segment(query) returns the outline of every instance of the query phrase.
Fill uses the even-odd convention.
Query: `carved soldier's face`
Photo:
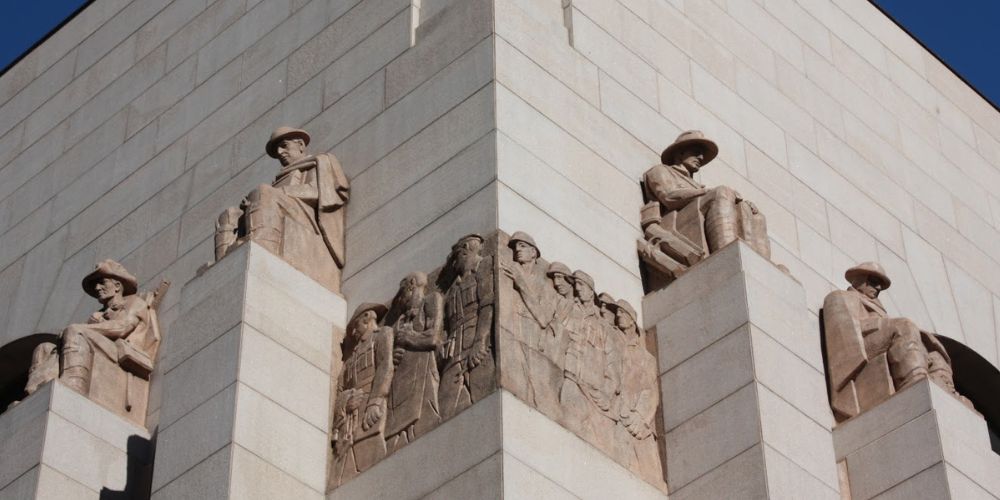
[[[538,250],[529,243],[522,241],[516,241],[514,247],[514,258],[517,263],[524,264],[534,262],[538,257]]]
[[[411,274],[404,278],[400,284],[401,299],[405,305],[412,307],[418,305],[423,297],[423,289],[426,284],[426,280],[421,280],[419,275]]]
[[[554,273],[551,278],[555,289],[558,293],[564,297],[572,296],[574,287],[567,276],[561,273]]]
[[[104,278],[95,284],[95,291],[98,299],[102,304],[106,303],[116,296],[119,295],[122,289],[122,284],[117,280],[110,278]]]
[[[684,166],[691,174],[698,172],[704,163],[704,153],[703,148],[695,146],[691,147],[688,147],[680,151],[675,157],[680,165]]]
[[[598,296],[598,304],[602,312],[602,316],[606,312],[611,313],[611,307],[614,302],[613,300],[610,302]]]
[[[282,166],[286,166],[305,156],[305,144],[303,140],[298,138],[289,138],[281,140],[277,144],[276,151],[280,162]]]
[[[626,333],[632,332],[635,326],[635,322],[629,314],[622,309],[620,307],[615,313],[615,322],[617,327],[621,330]]]
[[[576,295],[579,299],[581,303],[592,303],[594,298],[594,290],[585,282],[581,280],[576,280],[574,284],[574,288]]]
[[[876,299],[883,288],[883,284],[876,276],[868,276],[861,279],[857,279],[852,283],[852,287],[856,289],[859,292],[871,299]]]
[[[457,272],[463,275],[468,274],[475,271],[481,259],[480,252],[481,244],[478,240],[470,239],[462,243],[459,247],[454,250],[454,264]]]
[[[376,311],[369,310],[364,312],[356,321],[356,325],[354,329],[354,337],[359,339],[373,332],[378,328]]]

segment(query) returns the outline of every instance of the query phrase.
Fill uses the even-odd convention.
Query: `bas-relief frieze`
[[[84,291],[99,301],[102,306],[83,323],[71,324],[64,329],[56,342],[43,342],[34,349],[24,393],[29,396],[38,390],[40,386],[57,378],[64,384],[114,412],[140,425],[145,422],[148,400],[149,378],[154,368],[161,337],[157,309],[170,283],[164,281],[153,292],[138,292],[136,278],[120,264],[112,260],[104,260],[81,281]]]
[[[851,285],[845,290],[831,292],[825,297],[823,309],[823,323],[831,407],[838,422],[842,421],[866,411],[903,389],[921,380],[929,378],[971,408],[973,404],[955,389],[951,359],[945,348],[933,333],[922,330],[910,318],[890,318],[878,297],[881,292],[890,287],[891,281],[881,266],[874,262],[865,262],[847,270],[844,277]]]
[[[358,306],[348,325],[343,347],[343,367],[338,378],[332,428],[333,468],[330,477],[330,488],[342,484],[491,393],[496,389],[496,358],[494,348],[496,280],[496,238],[471,234],[463,237],[453,245],[444,266],[430,273],[412,272],[400,281],[398,292],[388,305],[368,303]]]
[[[613,299],[608,293],[597,293],[594,279],[582,270],[571,271],[565,264],[545,261],[531,236],[517,231],[501,246],[500,283],[501,320],[499,326],[500,385],[572,431],[651,483],[662,483],[662,470],[655,421],[659,400],[657,363],[646,342],[645,332],[638,326],[636,311],[627,301]]]
[[[583,271],[572,271],[562,263],[544,261],[531,236],[519,232],[510,237],[499,231],[489,236],[467,235],[453,246],[444,266],[431,273],[414,272],[402,278],[397,294],[387,305],[367,303],[358,307],[349,324],[343,348],[344,367],[339,377],[332,431],[334,461],[329,486],[337,487],[502,386],[653,484],[662,484],[661,455],[655,421],[659,403],[656,361],[631,304],[596,292],[594,280]]]

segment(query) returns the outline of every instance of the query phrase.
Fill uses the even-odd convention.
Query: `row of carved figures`
[[[662,477],[654,425],[658,402],[656,360],[648,349],[634,309],[629,303],[596,293],[593,279],[583,271],[572,271],[562,263],[543,261],[532,236],[519,232],[510,237],[498,232],[491,236],[468,235],[455,243],[444,267],[429,276],[417,271],[404,277],[391,304],[365,303],[357,307],[347,328],[343,367],[338,382],[333,424],[334,468],[331,487],[345,482],[493,391],[497,385],[496,363],[500,362],[500,385],[654,483]]]
[[[494,264],[495,251],[482,236],[473,234],[461,238],[453,247],[444,267],[430,276],[421,272],[411,273],[402,279],[398,292],[389,305],[366,303],[359,305],[348,324],[343,348],[344,360],[338,381],[333,416],[332,442],[334,450],[334,468],[330,480],[332,487],[341,484],[495,390],[494,329],[495,293]]]
[[[347,327],[331,432],[334,459],[333,486],[342,483],[502,386],[651,482],[663,480],[655,421],[659,403],[656,360],[632,305],[597,291],[589,274],[543,258],[531,235],[496,233],[489,235],[467,235],[454,244],[444,266],[431,273],[413,272],[402,279],[398,292],[388,305],[369,303],[358,307]],[[282,165],[274,183],[261,185],[219,216],[215,237],[217,261],[246,241],[254,241],[333,291],[338,291],[344,261],[344,208],[351,194],[348,181],[337,159],[329,154],[308,155],[309,133],[283,126],[272,134],[264,150]],[[58,337],[35,347],[25,394],[57,376],[86,396],[140,424],[144,421],[149,385],[161,338],[156,312],[168,282],[151,292],[139,293],[136,278],[117,262],[105,260],[83,280],[83,289],[102,305],[85,323],[69,325]],[[848,289],[829,294],[824,303],[824,331],[831,406],[838,421],[855,416],[916,381],[929,378],[968,404],[955,390],[950,357],[938,339],[905,318],[890,318],[877,296],[892,283],[877,263],[864,263],[847,270]],[[738,192],[725,186],[708,188],[693,176],[718,155],[718,146],[698,131],[686,131],[661,153],[661,162],[643,175],[642,239],[637,244],[647,292],[668,285],[700,261],[739,238],[769,259],[770,251],[764,215]]]

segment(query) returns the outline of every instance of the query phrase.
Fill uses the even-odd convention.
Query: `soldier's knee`
[[[35,347],[32,355],[33,363],[37,364],[51,356],[54,351],[55,353],[56,345],[49,342],[43,342]]]
[[[908,318],[893,318],[890,320],[893,327],[896,331],[898,335],[905,337],[919,340],[920,333],[920,329],[913,321]]]
[[[712,189],[712,190],[716,199],[732,201],[736,202],[737,194],[735,190],[727,186],[718,186]]]
[[[239,218],[242,214],[242,212],[239,208],[233,207],[229,207],[221,213],[218,218],[218,227],[223,228],[228,228],[237,224]]]

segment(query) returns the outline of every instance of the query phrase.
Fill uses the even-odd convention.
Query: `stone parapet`
[[[851,498],[855,500],[874,498],[930,498],[943,499],[1000,498],[1000,457],[991,450],[986,423],[982,417],[929,380],[923,380],[903,390],[867,412],[838,425],[833,434],[836,457],[846,486],[850,488]]]
[[[253,242],[238,247],[183,288],[180,307],[182,311],[163,350],[164,388],[152,498],[204,497],[253,498],[321,498],[325,490],[330,446],[328,431],[330,423],[331,375],[339,372],[340,347],[345,321],[345,301]]]
[[[644,298],[645,324],[655,332],[658,344],[663,407],[663,423],[666,437],[667,479],[672,498],[837,498],[839,489],[830,429],[833,421],[826,399],[819,342],[809,317],[802,286],[742,242],[733,243],[696,265],[669,286]]]
[[[0,417],[0,499],[95,499],[124,494],[131,498],[140,498],[148,494],[151,462],[150,434],[143,428],[113,413],[69,388],[58,380],[49,383]]]

